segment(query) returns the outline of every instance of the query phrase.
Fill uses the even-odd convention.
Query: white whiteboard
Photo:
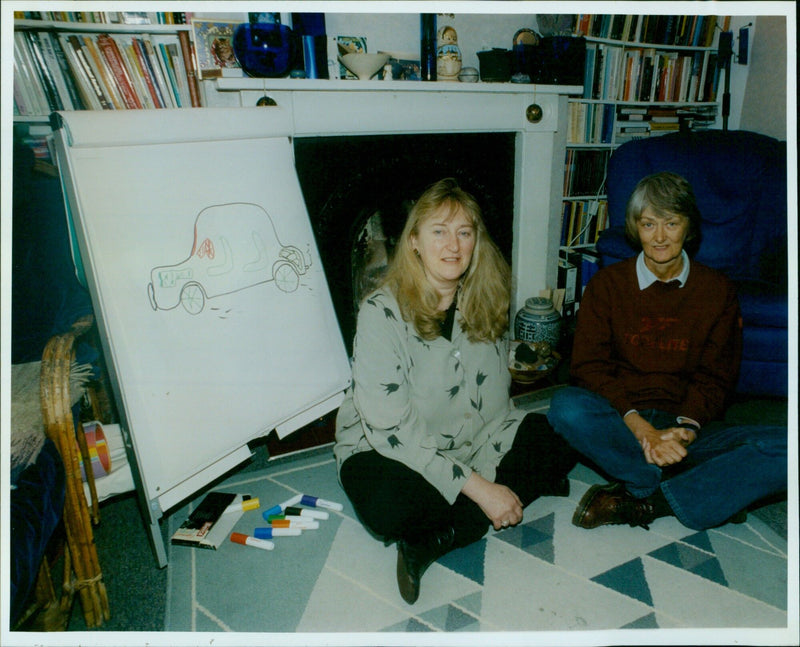
[[[350,379],[349,365],[293,163],[288,117],[277,107],[231,110],[205,109],[60,113],[63,124],[56,132],[59,167],[101,333],[146,496],[166,510],[231,467],[225,460],[252,440],[278,427],[284,434],[337,407]]]

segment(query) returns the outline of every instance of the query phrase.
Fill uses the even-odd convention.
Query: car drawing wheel
[[[296,246],[288,246],[281,248],[280,257],[292,263],[298,273],[304,273],[306,269],[302,252]]]
[[[299,285],[299,276],[297,270],[291,262],[287,261],[278,261],[273,268],[273,277],[278,288],[285,292],[291,292],[296,290]]]
[[[152,282],[149,282],[147,286],[148,297],[151,306],[154,310],[158,310],[157,302],[155,295],[155,290]]]
[[[180,300],[181,304],[187,312],[194,315],[199,313],[204,309],[205,296],[202,287],[197,282],[191,282],[184,285],[180,294]]]

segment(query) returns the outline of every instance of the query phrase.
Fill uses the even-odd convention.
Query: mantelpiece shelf
[[[343,91],[440,92],[465,92],[517,94],[543,94],[572,95],[582,92],[582,86],[545,85],[528,84],[498,83],[425,82],[419,81],[343,80],[270,78],[236,77],[223,77],[210,81],[218,92],[262,91],[266,90],[281,91]]]

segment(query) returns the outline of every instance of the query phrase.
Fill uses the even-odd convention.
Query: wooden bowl
[[[545,356],[540,356],[534,364],[529,364],[517,361],[513,359],[516,346],[522,343],[527,343],[519,340],[513,340],[511,347],[511,354],[509,358],[509,371],[512,377],[512,380],[520,384],[532,384],[553,373],[558,366],[561,360],[561,356],[554,350],[550,350],[549,354]]]

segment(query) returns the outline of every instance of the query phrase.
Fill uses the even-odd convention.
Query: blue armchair
[[[680,174],[691,183],[703,218],[701,243],[695,258],[700,262],[724,272],[737,284],[743,322],[743,358],[737,389],[740,394],[785,397],[788,392],[788,304],[786,143],[760,134],[742,131],[711,131],[676,133],[627,142],[614,151],[609,161],[607,178],[609,226],[600,236],[597,246],[604,266],[634,254],[624,235],[624,219],[627,200],[635,185],[642,177],[660,171],[670,171]]]

